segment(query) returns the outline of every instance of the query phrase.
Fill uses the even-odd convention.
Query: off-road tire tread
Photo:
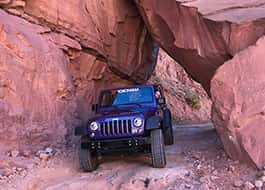
[[[165,145],[170,145],[174,144],[174,135],[172,125],[171,117],[171,113],[169,109],[168,108],[162,112],[164,112],[163,118],[163,122],[164,134]]]
[[[163,134],[161,129],[156,129],[151,131],[151,148],[152,164],[154,168],[161,168],[165,167],[166,163],[165,147],[164,142]]]
[[[81,145],[80,143],[79,150],[79,161],[81,169],[84,172],[91,172],[95,170],[96,170],[97,166],[98,166],[97,161],[97,156],[92,154],[91,150],[89,149],[85,149],[81,147]]]

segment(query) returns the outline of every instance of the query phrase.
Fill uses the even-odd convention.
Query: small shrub
[[[197,110],[201,108],[200,97],[194,92],[190,90],[188,90],[187,92],[186,90],[185,96],[186,97],[184,97],[187,104],[192,108]]]

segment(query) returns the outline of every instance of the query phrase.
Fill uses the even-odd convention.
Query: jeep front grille
[[[100,134],[103,136],[116,136],[131,135],[132,133],[132,120],[110,120],[108,121],[104,121],[100,122]]]

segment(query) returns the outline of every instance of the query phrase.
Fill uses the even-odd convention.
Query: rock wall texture
[[[257,19],[264,18],[265,14],[265,1],[263,0],[256,0],[252,1],[248,0],[243,0],[239,1],[235,0],[220,0],[216,1],[198,0],[178,0],[179,2],[183,2],[183,5],[190,7],[197,7],[199,11],[203,16],[212,20],[219,21],[228,21],[232,22],[237,23],[248,21],[252,21]]]
[[[57,46],[49,41],[45,36],[41,35],[46,29],[36,25],[31,24],[24,20],[7,14],[0,9],[0,131],[1,145],[15,146],[18,147],[30,145],[41,146],[45,146],[50,141],[56,144],[60,144],[65,143],[65,136],[67,133],[67,127],[72,124],[74,113],[76,108],[73,85],[69,68],[69,60]]]
[[[252,44],[265,33],[265,20],[263,19],[255,20],[238,24],[226,21],[218,22],[205,18],[202,14],[198,12],[198,9],[185,6],[180,2],[173,0],[169,0],[159,1],[161,0],[145,1],[135,0],[140,12],[143,17],[149,31],[153,37],[166,52],[185,68],[185,70],[209,92],[211,79],[218,67],[238,52]]]
[[[236,55],[233,59],[227,62],[219,68],[211,83],[211,91],[213,102],[213,120],[221,137],[223,143],[229,155],[240,160],[246,161],[250,161],[261,168],[265,165],[265,150],[264,152],[265,143],[264,138],[265,128],[264,124],[265,120],[265,102],[264,104],[265,96],[265,66],[264,64],[265,56],[264,52],[265,48],[265,37],[263,37],[255,45],[250,47]]]
[[[261,61],[263,60],[263,56],[252,58],[259,52],[264,51],[264,46],[258,45],[260,50],[248,50],[242,55],[241,51],[256,43],[257,40],[265,34],[265,22],[264,1],[249,1],[237,2],[232,0],[212,2],[202,0],[188,1],[182,1],[169,0],[161,1],[157,0],[151,1],[145,1],[135,0],[138,8],[146,24],[149,31],[153,37],[166,52],[180,64],[181,64],[188,73],[203,86],[208,93],[213,95],[213,121],[218,130],[226,150],[232,158],[246,161],[260,167],[265,164],[264,145],[262,138],[263,128],[261,123],[262,119],[260,109],[262,106],[263,88],[259,81],[262,81],[262,74],[255,75],[255,71],[262,73]],[[211,89],[211,81],[217,69],[225,63],[224,68],[228,68],[222,70],[225,74],[221,77],[220,70],[215,78]],[[257,98],[257,102],[261,103],[260,107],[253,103],[253,98]],[[236,56],[231,62],[226,63],[224,62]],[[235,79],[231,86],[229,79]],[[199,12],[198,9],[190,6],[197,6],[202,13]],[[218,87],[218,79],[222,81]],[[232,70],[231,65],[236,65]],[[249,69],[247,64],[251,64]],[[250,59],[244,60],[245,57]]]
[[[209,122],[211,119],[211,101],[205,91],[201,86],[201,85],[192,80],[180,65],[174,60],[166,54],[166,52],[161,49],[159,51],[157,65],[155,70],[148,82],[154,84],[162,84],[164,90],[168,105],[173,115],[174,120],[179,124],[189,124]]]
[[[140,82],[147,80],[152,71],[153,64],[152,55],[152,40],[135,6],[131,1],[123,0],[116,1],[90,0],[65,1],[63,6],[61,6],[62,1],[58,0],[45,1],[47,0],[28,0],[25,5],[24,12],[42,21],[40,22],[75,39],[80,43],[84,50],[100,58],[105,61],[113,72],[124,78],[129,78],[136,82]]]
[[[12,1],[0,1],[0,7],[7,11],[7,13],[0,9],[0,80],[0,96],[1,108],[0,121],[0,134],[1,144],[9,148],[13,147],[22,148],[55,145],[61,145],[67,143],[72,138],[74,126],[85,122],[91,112],[91,103],[96,100],[100,90],[107,87],[130,85],[145,82],[151,74],[154,67],[154,61],[152,53],[153,43],[135,6],[125,1],[106,2],[102,1],[66,1],[62,7],[60,1],[28,1],[14,0]]]

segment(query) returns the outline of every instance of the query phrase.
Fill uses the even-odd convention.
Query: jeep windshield
[[[152,103],[153,101],[153,89],[150,87],[136,87],[132,88],[126,88],[109,90],[103,91],[101,95],[100,106],[101,107],[105,108],[106,107],[110,107],[129,106],[143,106],[140,104],[147,103]]]

